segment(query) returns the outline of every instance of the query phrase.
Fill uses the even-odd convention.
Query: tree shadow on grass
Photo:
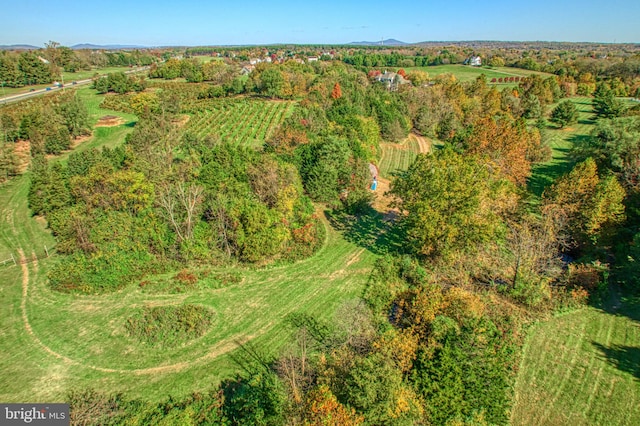
[[[531,176],[528,180],[527,184],[529,191],[540,197],[545,189],[552,184],[553,184],[558,177],[570,171],[575,164],[575,160],[570,155],[571,150],[567,148],[555,148],[555,150],[564,154],[562,159],[558,159],[555,161],[542,164],[538,164],[533,167]]]
[[[591,135],[580,134],[576,134],[567,139],[573,144],[573,148],[569,154],[574,160],[578,160],[582,157],[584,157],[584,154],[581,155],[584,149],[591,138]]]
[[[636,291],[621,287],[618,283],[611,282],[604,292],[601,297],[597,298],[595,303],[592,306],[597,309],[613,315],[626,317],[639,323],[636,325],[640,327],[640,294]]]
[[[619,345],[612,345],[608,347],[596,342],[592,342],[592,345],[599,350],[603,358],[619,370],[630,374],[634,377],[636,381],[640,381],[640,347],[635,347]]]
[[[383,215],[371,207],[367,207],[364,211],[356,215],[350,215],[343,211],[325,211],[325,214],[333,228],[341,232],[346,240],[379,255],[402,252],[403,245],[400,228],[392,221],[385,221]]]
[[[237,350],[232,352],[229,356],[233,363],[246,373],[250,375],[255,374],[261,371],[269,371],[269,370],[275,359],[274,355],[265,351],[265,348],[257,346],[255,342],[249,341],[236,340],[234,343],[237,345]]]

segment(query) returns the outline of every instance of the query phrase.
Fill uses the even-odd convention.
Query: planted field
[[[563,315],[537,325],[530,331],[515,388],[516,398],[512,414],[512,425],[551,425],[555,426],[602,425],[640,425],[640,331],[640,299],[614,297],[603,309],[589,308]]]
[[[431,146],[432,142],[426,138],[418,136],[412,134],[411,136],[401,143],[381,143],[382,154],[379,166],[379,171],[382,177],[390,178],[396,172],[407,170],[415,158],[418,153],[424,153],[428,152]]]
[[[187,130],[199,137],[212,135],[224,142],[260,147],[271,135],[293,109],[293,103],[289,102],[242,99],[222,99],[224,100],[208,101],[190,120]]]

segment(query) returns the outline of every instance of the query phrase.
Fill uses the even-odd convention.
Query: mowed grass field
[[[258,268],[240,265],[214,270],[210,273],[231,274],[239,279],[220,288],[206,287],[181,294],[149,293],[136,282],[116,293],[98,296],[79,296],[52,292],[47,285],[47,272],[58,259],[55,253],[55,241],[43,221],[30,215],[27,204],[29,177],[27,173],[0,187],[0,261],[11,257],[29,259],[25,264],[0,266],[0,324],[0,401],[13,402],[25,401],[42,402],[63,401],[68,390],[91,388],[154,400],[164,399],[169,395],[181,397],[194,391],[205,390],[241,371],[237,361],[247,346],[267,357],[277,356],[279,349],[289,341],[292,330],[287,316],[294,313],[304,313],[320,319],[331,319],[342,304],[360,296],[377,256],[347,230],[334,230],[319,207],[318,213],[326,230],[326,238],[322,247],[314,256],[294,264]],[[129,336],[125,328],[126,320],[144,307],[183,304],[187,303],[205,306],[214,313],[212,326],[206,334],[183,345],[169,348],[151,347]],[[126,133],[132,129],[134,117],[98,108],[100,97],[82,88],[78,93],[87,101],[94,123],[101,115],[120,115],[125,123],[111,128],[96,128],[93,137],[79,145],[78,149],[122,143]],[[53,254],[45,257],[45,246]],[[31,261],[34,253],[39,260]]]
[[[580,425],[640,425],[640,298],[623,297],[613,288],[609,300],[600,307],[589,307],[573,312],[560,315],[532,326],[524,347],[522,360],[515,387],[515,403],[512,410],[511,423],[515,425],[575,426]],[[559,176],[571,170],[575,163],[570,154],[572,148],[583,142],[588,136],[594,123],[590,97],[578,97],[569,99],[575,103],[579,111],[579,121],[565,129],[549,129],[554,156],[549,162],[535,166],[529,185],[530,189],[538,195]]]
[[[464,82],[473,81],[484,73],[489,83],[493,78],[516,77],[530,76],[532,74],[547,76],[552,75],[544,73],[517,68],[505,67],[475,67],[467,65],[453,64],[449,65],[443,65],[423,67],[415,67],[405,68],[405,71],[418,70],[424,71],[428,73],[431,79],[435,78],[436,76],[449,73],[454,75],[459,80]],[[501,84],[498,86],[505,86],[509,84]],[[516,83],[510,83],[512,86]]]
[[[575,104],[579,114],[577,123],[570,125],[563,129],[559,129],[554,124],[548,123],[546,130],[549,141],[549,145],[552,150],[552,157],[550,161],[532,166],[532,175],[528,182],[528,186],[531,191],[537,195],[541,195],[544,189],[551,184],[557,177],[570,171],[576,163],[570,154],[573,147],[578,146],[588,138],[595,122],[593,118],[592,98],[586,97],[574,97],[568,99]],[[553,109],[556,105],[549,106],[549,112]]]
[[[385,142],[381,144],[381,149],[382,153],[378,168],[381,176],[388,179],[392,178],[395,172],[406,171],[413,162],[419,153],[427,153],[434,144],[440,143],[431,139],[411,134],[407,139],[400,143],[389,143]]]
[[[602,309],[591,307],[557,317],[533,327],[528,337],[515,388],[516,398],[512,413],[512,425],[535,426],[626,425],[630,426],[640,424],[640,298],[622,298],[615,295]]]

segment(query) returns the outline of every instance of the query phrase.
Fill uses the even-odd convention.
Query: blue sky
[[[133,44],[149,46],[174,45],[212,45],[290,43],[348,43],[354,41],[394,38],[405,42],[474,40],[628,42],[640,42],[640,0],[579,1],[569,0],[521,0],[484,2],[480,0],[420,1],[337,1],[274,0],[216,1],[119,0],[82,2],[62,0],[54,2],[41,0],[8,1],[3,7],[0,29],[0,44],[14,44],[23,43],[42,46],[51,39],[67,46],[79,43],[112,44]]]

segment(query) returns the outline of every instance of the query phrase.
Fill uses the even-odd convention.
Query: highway
[[[92,83],[93,79],[84,79],[65,84],[64,86],[59,86],[53,85],[46,88],[34,90],[28,92],[11,95],[4,97],[0,97],[0,106],[3,105],[19,101],[47,93],[51,93],[69,88],[73,88]],[[129,74],[141,72],[149,70],[150,66],[145,66],[125,71],[125,74]]]

